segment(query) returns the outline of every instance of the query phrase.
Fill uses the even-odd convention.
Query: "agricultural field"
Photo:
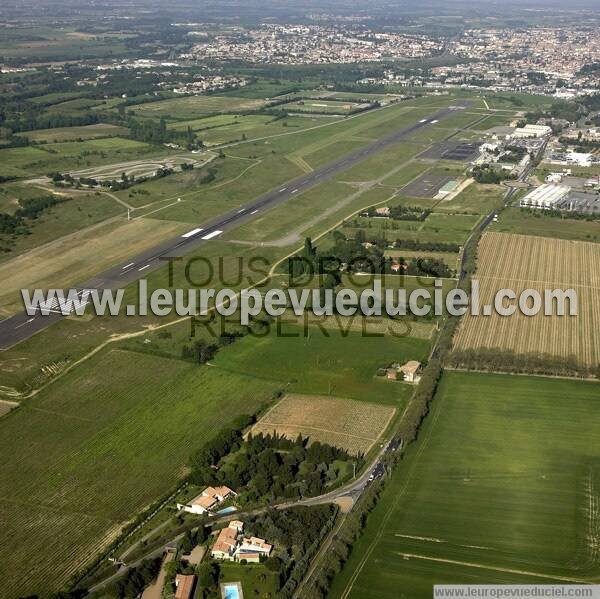
[[[104,123],[101,123],[92,125],[35,130],[26,132],[22,135],[33,141],[38,142],[46,142],[50,143],[59,142],[84,140],[108,137],[112,137],[126,135],[128,131],[126,128]]]
[[[505,375],[446,372],[416,443],[412,444],[394,473],[341,574],[335,580],[329,596],[336,599],[430,599],[433,584],[526,584],[597,583],[600,579],[600,557],[598,550],[600,527],[597,506],[600,499],[600,450],[589,442],[600,434],[598,383]]]
[[[135,115],[156,118],[163,117],[171,119],[177,119],[188,120],[211,114],[256,110],[265,105],[266,101],[262,99],[254,99],[229,96],[212,96],[189,96],[164,100],[156,102],[142,104],[131,108]]]
[[[309,437],[309,443],[316,441],[333,445],[344,449],[355,455],[361,453],[366,454],[387,428],[396,411],[393,407],[327,396],[288,394],[264,415],[251,429],[252,434],[276,432],[293,440],[300,434],[304,437]]]
[[[560,239],[600,242],[600,221],[594,220],[568,218],[568,214],[563,217],[548,216],[541,211],[521,209],[517,207],[509,207],[501,212],[499,222],[492,224],[492,230],[497,232],[539,236]]]
[[[57,590],[119,532],[121,526],[146,506],[172,489],[185,473],[188,456],[237,415],[252,413],[269,402],[279,383],[204,367],[181,361],[114,349],[97,355],[0,420],[0,447],[4,456],[12,455],[0,465],[0,485],[6,491],[0,499],[3,533],[13,541],[0,547],[0,571],[3,592],[14,596]]]
[[[480,220],[481,216],[470,214],[458,214],[438,212],[433,212],[423,221],[406,221],[387,219],[376,219],[365,217],[355,217],[346,221],[342,229],[343,233],[350,237],[355,237],[357,230],[363,230],[367,237],[373,236],[383,238],[391,242],[397,239],[410,240],[421,242],[431,242],[452,243],[462,245],[466,240],[472,230]],[[419,202],[406,202],[416,206]]]
[[[247,337],[238,341],[225,352],[219,353],[211,362],[216,368],[278,382],[286,386],[289,393],[330,395],[369,402],[375,402],[401,409],[412,390],[411,386],[388,381],[376,376],[377,369],[396,361],[403,363],[411,359],[424,361],[428,354],[430,341],[408,337],[397,337],[382,333],[366,336],[357,331],[333,330],[322,331],[309,326],[306,330],[295,324],[277,323],[261,338]]]
[[[577,294],[578,314],[547,317],[541,312],[535,316],[526,316],[519,311],[508,317],[503,317],[494,312],[491,316],[464,315],[455,340],[455,349],[493,348],[512,351],[519,354],[544,352],[565,359],[575,357],[581,365],[596,366],[600,361],[600,245],[592,243],[570,241],[540,237],[487,232],[482,238],[478,252],[478,269],[475,277],[480,283],[481,305],[493,304],[493,296],[499,289],[512,289],[518,294],[526,289],[534,289],[541,293],[546,289],[574,289]]]

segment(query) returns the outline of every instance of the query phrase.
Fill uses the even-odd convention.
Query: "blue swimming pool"
[[[215,513],[218,515],[222,515],[235,512],[237,511],[237,507],[233,506],[232,506],[221,509]]]
[[[238,583],[234,584],[224,584],[222,587],[223,595],[223,599],[240,599],[238,588]]]

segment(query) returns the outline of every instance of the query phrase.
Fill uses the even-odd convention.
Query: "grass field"
[[[124,218],[120,218],[78,231],[69,230],[69,234],[55,240],[46,240],[46,244],[0,264],[0,276],[5,282],[0,293],[0,314],[5,315],[22,309],[21,296],[19,290],[23,288],[63,288],[86,280],[123,259],[154,246],[160,240],[170,238],[186,230],[187,226],[180,223],[150,219],[128,221]],[[51,216],[44,219],[46,223],[51,225],[55,223]],[[65,222],[55,224],[61,231]],[[48,227],[45,231],[50,234],[53,229]],[[24,240],[32,240],[30,235]]]
[[[187,97],[174,98],[140,105],[131,108],[136,115],[152,117],[161,117],[186,120],[216,113],[245,111],[257,109],[265,105],[265,100],[244,98],[229,96],[185,96]]]
[[[585,220],[565,218],[561,218],[549,216],[538,210],[527,210],[514,207],[510,207],[502,211],[498,223],[494,223],[492,227],[494,231],[500,232],[549,237],[561,239],[600,242],[600,222],[596,220]]]
[[[14,596],[57,589],[117,533],[121,525],[154,500],[170,490],[183,474],[188,456],[238,414],[252,413],[271,398],[277,383],[179,361],[132,352],[114,351],[97,356],[0,420],[0,449],[6,458],[0,467],[2,535],[13,540],[0,548],[0,572],[3,594]]]
[[[236,582],[240,582],[245,597],[276,597],[278,586],[277,574],[260,564],[242,564],[230,562],[224,562],[219,564],[220,568],[220,576],[219,583]]]
[[[455,342],[456,349],[473,349],[483,347],[511,350],[517,353],[537,353],[541,351],[563,358],[575,356],[580,363],[590,366],[600,363],[600,244],[576,242],[531,236],[493,233],[488,232],[482,238],[478,253],[478,268],[475,278],[480,280],[481,304],[493,304],[493,296],[499,289],[512,289],[518,294],[526,289],[535,289],[542,294],[544,289],[575,289],[578,299],[578,314],[574,316],[546,316],[541,312],[534,316],[526,316],[519,311],[511,316],[503,317],[494,312],[491,316],[472,316],[468,314],[463,317]]]
[[[405,221],[386,219],[375,219],[364,217],[355,217],[347,221],[342,230],[346,235],[353,237],[357,230],[363,230],[367,236],[375,236],[384,238],[389,241],[402,240],[415,240],[421,242],[437,242],[463,244],[481,217],[473,214],[460,214],[433,212],[423,222],[413,221]],[[416,201],[407,201],[411,205],[418,205]]]
[[[292,395],[286,396],[265,414],[252,428],[252,434],[262,433],[266,434],[275,432],[294,440],[299,433],[304,437],[309,437],[309,442],[317,441],[330,444],[344,449],[355,455],[359,453],[366,454],[383,433],[393,417],[396,410],[392,407],[333,397],[312,395]]]
[[[56,142],[83,140],[124,135],[128,133],[126,128],[104,123],[99,124],[75,127],[66,127],[28,131],[25,136],[33,141]]]
[[[433,583],[508,584],[541,584],[600,581],[600,522],[598,506],[600,499],[600,449],[590,442],[600,434],[598,383],[502,375],[446,373],[417,442],[413,444],[396,470],[375,511],[370,515],[364,535],[353,546],[352,554],[341,575],[336,578],[329,597],[348,599],[430,599]]]
[[[335,100],[323,99],[314,100],[306,99],[291,102],[283,105],[283,109],[291,113],[298,112],[347,115],[366,106],[364,103],[357,103],[349,101],[344,102]]]
[[[428,353],[429,341],[407,337],[396,338],[391,335],[365,336],[355,331],[331,330],[326,334],[311,327],[305,331],[300,327],[292,324],[282,323],[278,330],[275,325],[263,338],[243,338],[225,352],[218,354],[212,363],[217,367],[229,371],[275,381],[287,386],[287,391],[296,393],[330,395],[384,404],[400,408],[412,391],[411,386],[393,383],[375,376],[378,368],[396,361],[403,363],[411,359],[423,361]]]
[[[148,144],[120,137],[106,137],[99,139],[91,139],[84,141],[68,141],[56,143],[50,143],[34,146],[0,149],[0,160],[3,164],[3,174],[19,177],[30,177],[38,174],[45,175],[50,172],[61,172],[135,159],[156,152],[155,148]]]

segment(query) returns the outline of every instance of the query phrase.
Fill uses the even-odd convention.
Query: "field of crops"
[[[541,584],[600,581],[600,523],[598,505],[600,498],[600,448],[590,441],[600,436],[599,383],[504,375],[446,372],[419,437],[396,470],[376,509],[370,514],[363,536],[354,544],[350,558],[328,597],[348,599],[431,599],[433,584]]]
[[[344,449],[355,455],[362,452],[366,454],[388,426],[396,410],[392,407],[332,397],[312,395],[287,395],[261,418],[252,429],[253,433],[277,433],[293,440],[299,434],[310,439],[310,442],[325,442]]]
[[[513,289],[517,294],[526,289],[535,289],[542,294],[545,289],[574,289],[577,293],[579,313],[575,316],[545,316],[542,312],[535,316],[526,316],[518,310],[513,316],[503,317],[495,313],[490,316],[464,316],[455,341],[455,348],[464,349],[487,347],[513,351],[517,353],[547,353],[564,358],[575,356],[580,363],[591,366],[600,363],[600,245],[592,243],[552,239],[540,237],[493,233],[486,233],[481,241],[478,256],[478,270],[475,278],[479,279],[481,288],[481,304],[493,304],[493,297],[499,289]]]
[[[150,503],[170,490],[183,475],[188,456],[237,415],[253,412],[271,398],[278,384],[207,368],[177,360],[117,350],[97,356],[0,420],[0,450],[4,458],[0,467],[0,523],[4,538],[12,541],[0,546],[0,577],[3,596],[19,596],[57,589],[119,530],[120,526]]]

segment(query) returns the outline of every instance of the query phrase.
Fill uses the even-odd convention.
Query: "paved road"
[[[414,124],[390,134],[367,146],[327,164],[319,169],[295,179],[275,190],[266,193],[239,209],[233,210],[206,223],[199,224],[184,235],[164,242],[113,267],[88,280],[73,286],[82,293],[86,290],[97,290],[121,288],[146,276],[163,265],[166,258],[182,256],[223,233],[255,218],[259,214],[291,199],[391,146],[408,138],[420,129],[430,126],[453,114],[453,108],[446,108]],[[34,317],[23,312],[0,322],[0,350],[6,350],[47,328],[65,317],[58,307],[48,314],[37,313]]]

